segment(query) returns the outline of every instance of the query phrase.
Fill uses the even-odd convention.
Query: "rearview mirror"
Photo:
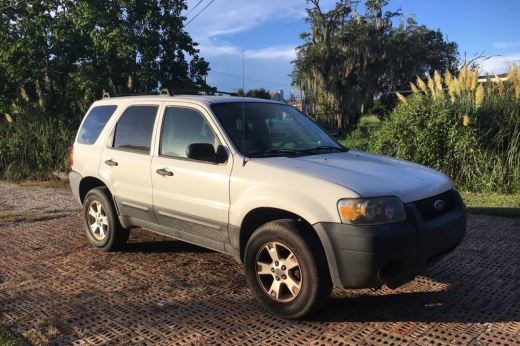
[[[187,157],[194,160],[201,161],[216,163],[226,163],[228,156],[227,150],[220,144],[216,152],[214,146],[208,143],[191,143],[187,148],[186,153]]]

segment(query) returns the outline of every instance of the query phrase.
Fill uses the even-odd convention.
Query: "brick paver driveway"
[[[273,317],[260,309],[250,295],[241,266],[228,256],[138,230],[133,231],[128,247],[124,252],[107,254],[94,250],[86,241],[78,211],[70,208],[61,213],[57,205],[39,217],[4,215],[0,220],[0,322],[34,344],[67,344],[86,345],[117,344],[193,344],[340,345],[344,344],[487,345],[520,345],[520,221],[496,217],[470,216],[467,236],[458,249],[414,281],[396,290],[366,291],[335,290],[330,302],[321,313],[306,321],[288,321]],[[14,190],[8,190],[0,185],[0,208],[5,208],[9,199],[31,198]]]

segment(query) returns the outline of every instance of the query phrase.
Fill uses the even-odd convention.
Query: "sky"
[[[244,81],[246,91],[253,88],[264,88],[272,91],[283,90],[286,98],[292,93],[297,93],[291,86],[290,74],[293,69],[291,62],[295,57],[295,50],[302,42],[298,35],[309,30],[309,26],[305,21],[305,8],[309,6],[304,0],[188,0],[188,10],[184,13],[187,17],[185,29],[199,45],[200,53],[210,64],[210,70],[207,81],[212,86],[216,86],[218,90],[232,92],[241,87]],[[389,0],[388,10],[401,9],[404,16],[413,16],[419,24],[423,24],[432,29],[440,29],[448,40],[457,42],[461,57],[465,52],[470,59],[478,54],[489,58],[480,61],[482,73],[494,74],[504,72],[512,61],[520,64],[520,0]],[[334,5],[335,0],[320,0],[323,10],[331,9]],[[241,78],[244,69],[245,80]]]

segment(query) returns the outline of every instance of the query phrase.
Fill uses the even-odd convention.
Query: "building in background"
[[[312,104],[305,99],[298,99],[294,97],[290,99],[290,104],[301,112],[307,115],[312,117],[314,113],[313,110]]]
[[[284,94],[283,90],[278,90],[280,91],[272,92],[270,93],[271,99],[276,101],[283,102],[287,102],[284,98]]]
[[[503,73],[501,74],[491,75],[487,75],[479,76],[478,78],[478,82],[481,83],[487,83],[489,80],[493,82],[497,82],[499,80],[503,82],[508,80],[508,73]]]

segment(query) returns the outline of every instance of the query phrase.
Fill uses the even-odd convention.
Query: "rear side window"
[[[136,151],[145,153],[149,153],[153,129],[158,106],[132,106],[127,108],[117,123],[114,136],[113,148]]]
[[[108,121],[115,111],[118,106],[112,105],[107,105],[105,106],[99,106],[93,107],[87,115],[79,131],[78,139],[78,143],[85,144],[94,144]]]

